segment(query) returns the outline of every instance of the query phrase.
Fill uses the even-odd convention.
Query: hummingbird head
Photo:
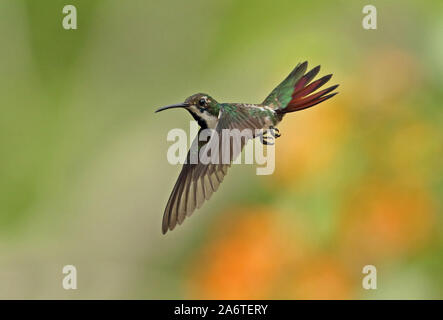
[[[162,107],[156,110],[156,113],[167,109],[176,108],[184,108],[190,112],[193,117],[198,123],[202,128],[215,128],[218,118],[219,110],[220,108],[217,101],[207,94],[202,93],[198,93],[189,97],[182,103]]]

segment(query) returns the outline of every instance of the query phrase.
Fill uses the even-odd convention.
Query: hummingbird
[[[234,103],[220,103],[208,94],[198,93],[190,96],[182,103],[170,105],[159,108],[155,112],[176,108],[181,108],[188,111],[200,127],[199,133],[205,129],[211,129],[220,132],[225,129],[248,129],[253,130],[260,129],[270,133],[274,139],[281,136],[277,126],[286,114],[312,107],[336,95],[339,92],[333,92],[339,85],[334,85],[325,89],[316,91],[331,79],[332,73],[312,82],[320,70],[320,65],[307,72],[308,61],[298,64],[288,76],[270,93],[262,103],[258,104]],[[179,225],[207,200],[217,191],[232,163],[206,163],[190,161],[192,146],[171,193],[164,212],[162,223],[162,230],[163,234]],[[198,134],[193,143],[199,151],[208,143],[199,141]],[[274,144],[269,141],[269,136],[263,134],[261,142],[265,144]],[[235,159],[238,154],[232,154],[230,160]],[[241,148],[246,144],[242,142]],[[220,144],[224,143],[221,139]]]

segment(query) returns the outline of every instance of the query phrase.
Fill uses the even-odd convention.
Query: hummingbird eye
[[[198,103],[200,103],[198,104],[202,107],[206,105],[206,99],[202,98],[201,98]]]

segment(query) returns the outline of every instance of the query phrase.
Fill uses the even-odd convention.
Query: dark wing
[[[181,224],[185,218],[191,216],[196,208],[200,208],[204,201],[209,199],[213,193],[217,190],[233,160],[238,156],[247,141],[242,138],[240,148],[235,148],[231,142],[230,157],[230,161],[226,162],[221,161],[225,153],[223,148],[224,142],[222,131],[224,129],[260,129],[263,125],[262,118],[251,116],[247,110],[239,107],[235,117],[227,108],[220,111],[219,120],[215,132],[219,134],[219,159],[218,163],[211,163],[205,164],[200,162],[198,158],[198,162],[193,164],[190,160],[192,152],[198,152],[203,148],[208,147],[212,140],[200,142],[198,140],[201,130],[195,139],[191,148],[188,153],[186,162],[183,166],[179,176],[170,196],[163,216],[162,229],[163,235],[169,230],[173,230],[177,224]],[[238,149],[240,152],[232,152]]]
[[[188,152],[186,162],[183,166],[175,185],[170,196],[166,207],[164,213],[162,225],[162,231],[164,235],[168,230],[173,230],[177,224],[181,224],[187,216],[189,216],[194,212],[196,208],[200,208],[204,201],[209,199],[213,192],[217,190],[227,172],[228,165],[218,164],[214,164],[190,163],[191,152],[199,152],[202,147],[207,143],[198,141],[199,132],[198,136],[194,139],[193,146]],[[195,145],[199,142],[198,149]]]

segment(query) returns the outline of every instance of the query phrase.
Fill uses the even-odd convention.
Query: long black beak
[[[189,107],[189,104],[187,103],[178,103],[180,104],[176,104],[165,106],[160,108],[155,111],[156,113],[164,110],[175,108],[185,108]]]

